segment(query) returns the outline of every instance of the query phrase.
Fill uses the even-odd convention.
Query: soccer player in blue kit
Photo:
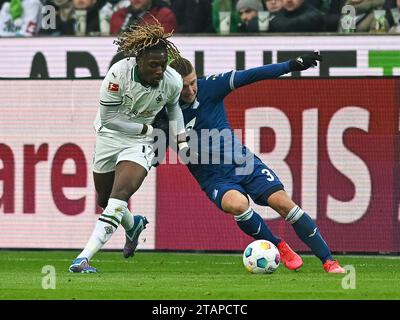
[[[298,236],[322,262],[324,270],[329,273],[345,273],[345,269],[341,267],[338,261],[334,259],[316,224],[307,213],[302,210],[287,194],[281,181],[274,171],[265,164],[245,146],[241,144],[233,132],[228,121],[224,107],[224,98],[233,90],[260,80],[277,78],[282,75],[294,71],[301,71],[317,65],[317,61],[323,61],[318,51],[281,63],[272,64],[241,71],[232,71],[198,80],[195,71],[190,61],[183,59],[185,63],[170,64],[183,77],[183,89],[180,96],[180,102],[188,135],[194,130],[199,139],[189,139],[189,146],[192,150],[196,150],[201,161],[188,163],[187,167],[202,189],[216,206],[225,212],[233,215],[240,229],[248,235],[256,239],[264,239],[270,241],[276,245],[280,251],[282,263],[289,269],[296,270],[302,266],[303,262],[300,256],[295,253],[286,242],[274,235],[259,214],[252,209],[249,204],[249,196],[257,204],[270,207],[274,210],[291,225]],[[201,136],[202,129],[212,130],[218,135],[219,143],[210,144],[210,134],[205,137]],[[222,162],[218,164],[209,162],[219,158]],[[152,126],[157,127],[158,119]],[[224,133],[222,143],[220,133]]]

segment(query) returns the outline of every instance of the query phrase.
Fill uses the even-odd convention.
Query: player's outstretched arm
[[[307,54],[302,55],[294,59],[290,60],[280,63],[271,64],[245,70],[241,71],[236,71],[234,74],[234,79],[233,84],[234,88],[236,88],[262,80],[270,79],[274,79],[279,77],[287,73],[295,71],[302,71],[307,69],[311,67],[317,66],[317,61],[322,61],[322,57],[318,51],[314,51],[313,53]]]

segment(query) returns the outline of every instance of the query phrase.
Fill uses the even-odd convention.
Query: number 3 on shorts
[[[264,168],[264,169],[261,170],[261,173],[266,175],[267,176],[267,180],[270,181],[274,181],[275,178],[274,177],[269,170]]]

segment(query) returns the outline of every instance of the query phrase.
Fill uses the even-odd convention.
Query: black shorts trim
[[[255,203],[261,205],[265,206],[265,205],[269,206],[266,199],[274,193],[281,190],[284,190],[284,186],[281,184],[279,184],[269,188],[262,193],[255,199],[254,200]],[[264,198],[266,204],[261,204],[259,200],[262,198]]]

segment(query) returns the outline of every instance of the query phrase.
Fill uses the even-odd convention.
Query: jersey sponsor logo
[[[119,90],[119,84],[114,84],[116,83],[109,82],[108,89],[108,91],[114,92],[118,92]]]
[[[146,111],[140,112],[140,116],[148,117],[150,116],[154,116],[158,113],[157,112],[153,110],[148,110],[150,111]]]

